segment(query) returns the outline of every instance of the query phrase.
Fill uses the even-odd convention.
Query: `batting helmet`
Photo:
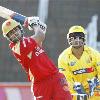
[[[78,25],[74,26],[72,26],[69,30],[68,34],[67,35],[67,40],[69,38],[69,34],[72,33],[77,33],[75,32],[79,33],[83,33],[86,34],[86,33],[83,27]]]
[[[7,33],[11,31],[13,29],[18,26],[21,26],[20,23],[19,23],[12,19],[9,19],[5,21],[2,25],[3,36],[6,37]]]
[[[86,34],[85,30],[82,26],[76,25],[77,26],[72,26],[69,30],[68,34],[67,35],[68,43],[73,46],[76,47],[74,46],[79,46],[77,47],[84,45],[85,43],[86,38],[85,40],[85,34]],[[77,38],[77,39],[76,40],[76,38]]]

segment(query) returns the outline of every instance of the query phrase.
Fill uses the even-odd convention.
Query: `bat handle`
[[[17,13],[15,13],[11,15],[11,18],[18,22],[20,22],[20,24],[25,26],[25,28],[27,23],[28,25],[27,21],[27,17]]]

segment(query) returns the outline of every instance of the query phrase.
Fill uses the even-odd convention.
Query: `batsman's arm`
[[[41,46],[42,46],[42,42],[43,42],[45,38],[46,28],[47,30],[47,25],[41,21],[40,21],[39,17],[33,16],[35,17],[28,17],[28,19],[29,27],[28,25],[29,30],[35,29],[34,30],[35,34],[31,36],[34,40],[35,39],[36,42]]]

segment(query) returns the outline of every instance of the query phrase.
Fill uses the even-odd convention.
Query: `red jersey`
[[[38,45],[33,38],[29,37],[28,38],[24,37],[21,41],[15,44],[14,43],[10,43],[10,45],[9,45],[11,49],[12,50],[14,55],[16,58],[28,73],[29,75],[31,71],[31,73],[34,77],[35,82],[36,81],[41,81],[39,80],[44,79],[49,76],[54,74],[54,73],[58,72],[58,69],[51,60],[52,59],[49,59],[47,55],[43,49],[43,48]]]

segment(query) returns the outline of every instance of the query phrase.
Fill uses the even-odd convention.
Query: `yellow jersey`
[[[80,59],[78,59],[73,55],[71,50],[72,46],[71,46],[63,51],[59,56],[58,61],[58,66],[61,72],[65,75],[67,80],[69,84],[71,93],[75,93],[75,91],[73,89],[74,82],[78,82],[82,83],[83,86],[87,93],[89,92],[89,85],[87,81],[88,79],[92,79],[93,77],[98,76],[99,78],[100,74],[100,53],[97,51],[93,49],[92,48],[85,45],[84,48],[83,54],[82,55]]]

